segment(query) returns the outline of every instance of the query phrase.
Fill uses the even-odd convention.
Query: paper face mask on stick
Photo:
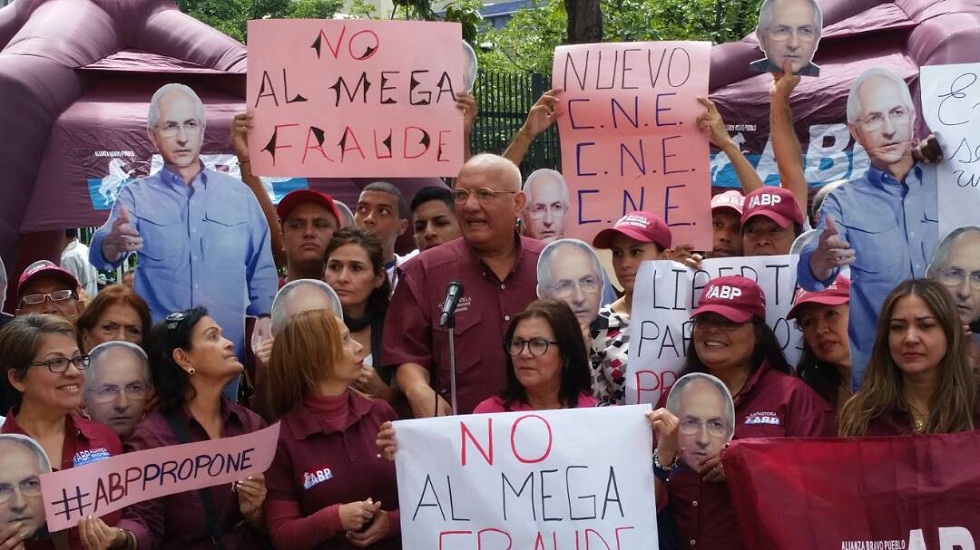
[[[50,462],[44,450],[33,439],[17,434],[2,434],[0,438],[0,531],[7,529],[11,524],[19,522],[23,528],[22,532],[29,533],[28,538],[37,538],[47,536],[44,503],[40,486],[40,475],[51,472]]]
[[[760,8],[759,21],[756,33],[761,48],[766,57],[750,63],[750,69],[757,72],[783,73],[785,63],[789,63],[793,73],[808,76],[819,76],[819,67],[811,62],[818,46],[822,30],[822,12],[815,0],[765,0]]]
[[[677,449],[682,451],[681,457],[692,470],[700,472],[701,462],[718,455],[726,443],[730,442],[733,436],[735,415],[732,397],[724,383],[716,377],[703,373],[693,373],[681,377],[672,387],[666,405],[668,410],[679,419]]]

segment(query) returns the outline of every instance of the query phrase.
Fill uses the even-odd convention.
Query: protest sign
[[[571,207],[564,235],[589,241],[596,232],[611,225],[624,214],[643,209],[661,216],[671,228],[675,242],[693,245],[695,249],[711,249],[709,158],[708,138],[697,129],[696,119],[704,110],[696,97],[708,95],[709,42],[639,42],[563,46],[556,49],[553,64],[553,87],[564,89],[564,115],[558,118],[561,143],[562,171],[569,186]]]
[[[643,413],[650,407],[634,406],[456,416],[395,422],[397,449],[396,460],[403,547],[424,549],[521,548],[531,549],[586,548],[617,550],[658,547],[653,475],[651,467],[652,431]]]
[[[791,365],[796,365],[802,352],[802,335],[794,323],[786,318],[791,307],[795,289],[798,255],[709,258],[702,261],[700,270],[692,270],[677,262],[663,260],[643,263],[635,277],[631,324],[631,338],[626,379],[626,402],[657,404],[663,395],[667,394],[683,369],[692,333],[691,313],[697,306],[702,290],[712,278],[729,275],[742,275],[758,283],[766,297],[766,321],[773,330],[783,351]]]
[[[254,20],[249,22],[247,107],[254,115],[249,141],[253,173],[270,176],[391,177],[455,176],[463,162],[463,116],[455,106],[456,94],[463,91],[464,50],[460,47],[461,27],[456,23],[404,21],[334,20]]]
[[[980,437],[974,432],[943,435],[811,440],[789,438],[735,440],[723,455],[723,463],[743,538],[744,548],[810,548],[852,550],[975,550],[980,536],[980,519],[976,502],[980,489],[980,473],[973,458],[980,454]]]
[[[980,118],[980,63],[924,66],[920,71],[921,97],[923,116],[942,147],[944,160],[938,167],[938,191],[939,231],[940,237],[961,226],[977,225],[976,213],[980,210],[980,136],[977,132]]]
[[[271,465],[277,446],[279,431],[279,422],[262,430],[239,436],[164,447],[129,453],[41,476],[41,487],[48,529],[54,531],[73,527],[89,515],[99,517],[137,503],[177,493],[238,481],[252,474],[264,472]]]

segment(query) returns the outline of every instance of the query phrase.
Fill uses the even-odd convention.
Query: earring
[[[190,367],[187,371],[188,375],[189,375],[193,376],[196,372],[195,368],[194,367]]]

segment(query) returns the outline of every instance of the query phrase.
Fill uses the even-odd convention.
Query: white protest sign
[[[920,67],[921,100],[923,116],[942,147],[944,161],[938,167],[938,183],[939,237],[945,235],[955,228],[977,224],[977,213],[980,208],[980,134],[977,130],[980,126],[980,63]]]
[[[702,290],[710,280],[721,276],[742,275],[760,284],[766,299],[766,321],[773,330],[790,364],[797,365],[802,351],[802,336],[795,323],[786,319],[795,292],[797,255],[708,258],[702,261],[700,270],[693,270],[670,260],[644,262],[636,275],[630,327],[630,346],[625,386],[626,402],[630,404],[641,403],[657,404],[662,396],[667,395],[683,369],[692,335],[691,313],[697,306]]]
[[[607,550],[658,549],[654,480],[651,467],[652,433],[644,414],[649,406],[632,406],[455,416],[395,422],[397,446],[396,461],[403,548],[455,550],[590,548]]]

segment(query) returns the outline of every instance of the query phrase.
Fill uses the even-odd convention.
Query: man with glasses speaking
[[[164,167],[159,172],[126,185],[119,193],[107,222],[95,233],[90,249],[90,263],[102,270],[115,269],[132,253],[138,253],[139,268],[136,272],[134,288],[149,304],[153,321],[158,323],[170,313],[201,306],[206,308],[232,342],[240,359],[244,359],[245,315],[268,317],[277,287],[277,273],[272,259],[269,228],[253,193],[237,179],[205,168],[200,158],[206,123],[204,105],[195,92],[187,86],[172,83],[163,86],[152,96],[147,121],[147,135],[163,157]],[[226,395],[233,400],[238,395],[236,380],[226,388]],[[256,324],[256,331],[268,332],[268,320]]]
[[[448,285],[455,280],[461,282],[464,290],[455,313],[455,342],[459,413],[470,413],[478,403],[504,389],[506,385],[504,336],[511,320],[536,298],[536,265],[543,246],[541,242],[517,235],[514,224],[524,209],[526,198],[520,190],[521,176],[519,169],[510,161],[497,155],[483,154],[472,157],[460,170],[453,193],[462,238],[426,250],[398,267],[399,280],[385,319],[382,356],[385,366],[395,367],[397,384],[407,397],[415,417],[423,417],[450,414],[450,361],[447,328],[439,326],[440,315]]]
[[[758,25],[756,34],[765,58],[751,63],[749,68],[757,72],[767,72],[782,73],[788,63],[793,74],[808,76],[819,76],[819,67],[811,62],[817,49],[822,29],[822,13],[815,0],[765,0],[760,8]]]

